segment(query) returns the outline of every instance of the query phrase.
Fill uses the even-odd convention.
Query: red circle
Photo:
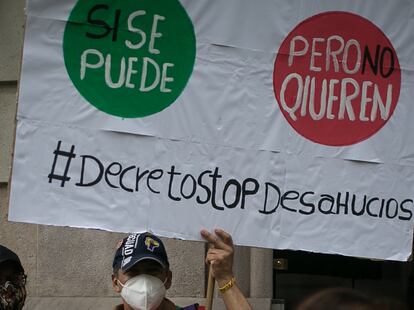
[[[346,12],[326,12],[308,18],[294,28],[285,39],[280,47],[274,64],[273,81],[276,99],[283,114],[292,127],[302,136],[316,143],[331,146],[342,146],[355,144],[369,138],[381,129],[390,118],[394,111],[398,101],[401,83],[401,73],[397,55],[390,41],[382,31],[370,21],[360,16]]]

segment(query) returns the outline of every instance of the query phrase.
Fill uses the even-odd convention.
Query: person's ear
[[[167,290],[171,287],[172,283],[172,273],[169,269],[167,272],[167,274],[165,286]]]
[[[113,273],[112,278],[112,285],[115,292],[119,294],[120,293],[122,289],[119,285],[117,279],[117,278]]]

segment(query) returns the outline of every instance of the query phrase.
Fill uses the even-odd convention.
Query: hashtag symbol
[[[51,172],[48,176],[49,180],[49,183],[52,183],[52,180],[60,180],[61,182],[61,187],[64,187],[65,182],[70,180],[70,177],[67,176],[70,165],[72,159],[76,157],[76,155],[74,152],[75,147],[73,144],[69,152],[60,150],[61,145],[61,141],[58,141],[57,147],[54,151],[54,160],[52,166]],[[58,162],[58,158],[65,158],[66,160],[66,165],[63,174],[55,174],[56,163]]]

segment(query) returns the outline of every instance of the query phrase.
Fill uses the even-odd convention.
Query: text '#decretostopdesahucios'
[[[278,214],[282,212],[296,213],[300,216],[310,216],[314,214],[321,214],[329,216],[368,216],[379,220],[388,219],[399,221],[408,221],[412,219],[413,213],[413,198],[400,199],[392,197],[383,197],[351,192],[346,190],[327,193],[319,193],[312,190],[293,190],[284,188],[273,182],[261,182],[253,177],[239,179],[227,177],[220,172],[220,167],[192,173],[187,172],[174,165],[152,169],[118,162],[110,162],[109,164],[93,155],[85,155],[75,156],[73,147],[70,152],[61,151],[58,143],[58,149],[54,152],[55,158],[49,178],[49,184],[54,180],[61,180],[61,186],[70,181],[76,180],[75,186],[83,188],[92,188],[96,186],[105,186],[111,190],[134,194],[139,194],[146,191],[154,195],[164,195],[172,201],[178,202],[188,200],[193,201],[195,205],[206,205],[217,211],[234,210],[255,210],[264,215]],[[67,164],[64,170],[64,175],[55,175],[56,161],[58,156],[67,157]],[[78,176],[74,178],[74,171],[71,171],[71,177],[68,176],[69,170],[68,162],[80,159],[81,163]]]

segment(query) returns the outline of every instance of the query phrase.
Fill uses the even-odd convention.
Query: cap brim
[[[151,260],[155,261],[161,265],[164,268],[168,267],[168,265],[157,257],[158,256],[147,254],[133,258],[128,264],[127,264],[123,267],[121,267],[121,270],[125,272],[127,271],[138,263],[145,260]]]

